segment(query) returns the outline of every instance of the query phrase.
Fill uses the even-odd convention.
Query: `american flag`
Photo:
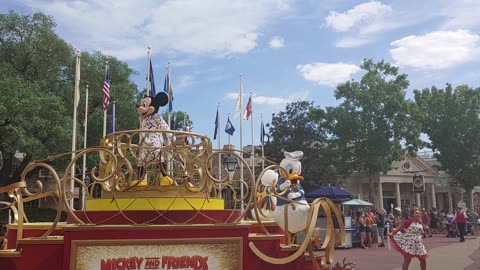
[[[103,102],[103,111],[105,111],[108,109],[110,100],[110,77],[108,65],[106,71],[105,80],[103,86],[103,95],[104,93]]]
[[[248,121],[252,113],[252,96],[250,96],[247,104],[246,107],[244,118]]]

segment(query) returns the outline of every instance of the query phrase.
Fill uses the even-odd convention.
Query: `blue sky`
[[[406,96],[410,98],[413,90],[432,86],[443,87],[448,82],[454,85],[467,84],[472,87],[478,87],[480,82],[480,19],[480,0],[405,0],[399,1],[295,0],[200,0],[165,1],[147,0],[74,0],[3,0],[0,9],[3,13],[11,9],[21,13],[40,11],[53,16],[57,24],[56,32],[66,41],[82,51],[101,51],[128,63],[139,74],[131,79],[144,89],[147,66],[147,46],[151,46],[157,89],[162,87],[167,61],[171,61],[171,78],[174,95],[173,110],[187,112],[193,122],[193,131],[213,138],[215,116],[218,102],[220,106],[222,146],[227,142],[227,134],[223,131],[228,113],[234,114],[239,88],[239,75],[243,74],[244,110],[250,91],[253,95],[254,142],[259,145],[260,116],[263,112],[264,122],[269,122],[272,114],[283,110],[288,102],[307,100],[323,107],[338,104],[333,95],[337,84],[350,79],[359,80],[363,74],[359,67],[364,58],[371,58],[375,61],[384,60],[398,66],[401,72],[409,75],[410,85]],[[243,146],[251,143],[250,121],[243,121]],[[239,144],[239,118],[231,121],[237,130],[231,140],[238,148]],[[97,90],[101,91],[102,81]]]

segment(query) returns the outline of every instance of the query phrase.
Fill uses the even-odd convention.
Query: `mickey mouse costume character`
[[[139,115],[140,125],[140,130],[170,130],[169,126],[158,112],[159,108],[168,104],[168,94],[164,92],[160,92],[154,96],[146,96],[140,101],[142,102],[135,107]],[[140,144],[139,142],[140,151],[138,157],[138,169],[139,179],[142,179],[145,172],[145,166],[149,163],[155,160],[161,161],[160,148],[164,144],[164,139],[161,133],[145,133],[140,136]]]

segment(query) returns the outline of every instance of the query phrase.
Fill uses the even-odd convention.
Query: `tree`
[[[314,119],[318,120],[323,117],[323,110],[315,107],[312,102],[304,101],[299,101],[287,104],[286,110],[272,115],[272,121],[269,130],[269,141],[265,146],[265,156],[279,162],[284,158],[283,151],[295,151],[299,150],[304,152],[304,156],[302,160],[302,171],[305,181],[302,185],[307,190],[320,185],[323,181],[324,185],[333,179],[325,179],[326,169],[330,164],[324,153],[324,144],[325,136],[321,125],[314,121]]]
[[[54,23],[52,19],[40,13],[24,16],[11,12],[7,14],[0,14],[0,110],[2,117],[0,131],[0,149],[4,157],[4,165],[0,173],[0,186],[6,185],[18,179],[22,170],[31,160],[45,156],[52,151],[65,152],[68,148],[71,136],[71,117],[67,117],[68,113],[65,104],[66,97],[65,92],[69,64],[73,62],[72,51],[71,47],[58,37],[53,31]],[[16,150],[26,154],[17,170],[12,172],[13,161]],[[71,101],[71,95],[67,98]]]
[[[44,158],[51,155],[70,151],[72,134],[73,96],[75,69],[74,49],[54,33],[55,24],[52,18],[41,13],[30,15],[21,15],[12,11],[7,14],[0,14],[0,149],[4,158],[4,165],[0,172],[0,187],[18,180],[21,172],[30,161]],[[135,73],[127,64],[97,52],[92,53],[82,52],[81,59],[81,99],[77,112],[78,122],[77,139],[78,145],[83,145],[83,129],[81,125],[82,107],[85,101],[85,87],[89,84],[88,146],[98,145],[103,133],[102,89],[105,73],[105,60],[109,61],[111,74],[111,100],[117,101],[116,122],[117,130],[138,129],[138,117],[134,111],[136,102],[137,88],[128,78]],[[25,154],[22,162],[16,170],[12,172],[14,157],[17,151]],[[95,160],[89,160],[91,166],[99,163]],[[61,169],[65,163],[55,164]],[[67,162],[66,158],[60,162]]]
[[[435,87],[425,89],[421,91],[414,91],[416,103],[423,116],[422,127],[422,131],[428,135],[430,142],[426,142],[427,147],[431,148],[435,152],[435,156],[440,163],[443,169],[453,177],[454,181],[463,186],[469,192],[475,186],[480,184],[480,88],[472,89],[465,85],[458,86],[454,90],[451,85],[447,84],[445,89],[439,89]]]
[[[343,100],[339,106],[327,108],[327,119],[326,126],[329,133],[329,147],[335,155],[335,163],[338,171],[344,175],[348,175],[355,171],[367,174],[369,179],[369,201],[375,203],[376,196],[374,186],[374,182],[379,180],[379,173],[388,171],[391,167],[392,162],[401,158],[405,154],[402,144],[412,150],[418,146],[419,128],[415,121],[412,102],[405,100],[405,91],[409,84],[406,74],[398,74],[398,68],[382,61],[378,63],[365,59],[361,66],[366,72],[359,83],[353,80],[338,85],[335,94],[336,100]]]
[[[111,83],[110,94],[110,105],[107,111],[107,133],[111,117],[112,109],[114,100],[116,105],[115,120],[116,131],[138,129],[139,125],[138,116],[135,112],[137,101],[137,86],[128,79],[136,73],[125,63],[120,61],[113,57],[103,55],[101,52],[87,53],[89,52],[82,52],[81,59],[81,104],[85,104],[85,89],[88,84],[89,88],[88,130],[88,136],[87,145],[90,146],[98,145],[103,133],[103,85],[105,77],[105,66],[108,61]]]
[[[189,131],[191,131],[193,127],[192,126],[193,123],[189,118],[187,113],[182,111],[177,111],[179,112],[172,112],[171,115],[171,122],[172,122],[170,126],[171,130],[177,130],[184,131],[185,129],[185,123],[186,123],[189,129]],[[162,116],[165,121],[168,121],[168,112],[166,111],[162,113]]]

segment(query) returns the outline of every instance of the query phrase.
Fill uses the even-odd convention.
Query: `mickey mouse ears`
[[[158,101],[159,106],[162,107],[168,104],[169,98],[168,99],[168,94],[166,92],[160,91],[162,92],[157,93],[154,99]]]

